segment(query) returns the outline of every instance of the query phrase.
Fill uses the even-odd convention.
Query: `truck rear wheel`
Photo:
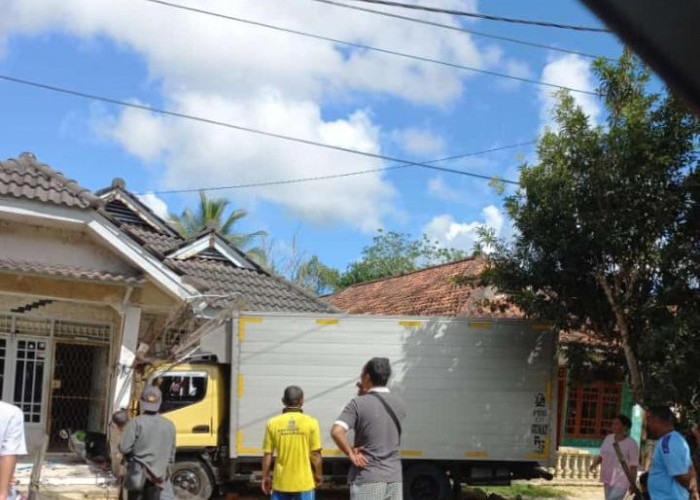
[[[212,478],[205,466],[200,460],[185,460],[178,461],[172,466],[171,473],[171,479],[175,492],[176,499],[187,500],[192,500],[196,498],[207,500],[212,496],[214,486]]]
[[[436,465],[423,463],[410,466],[404,472],[403,478],[404,494],[404,500],[449,500],[451,497],[451,490],[449,481],[445,471]]]

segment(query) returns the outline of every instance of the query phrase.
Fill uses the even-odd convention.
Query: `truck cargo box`
[[[346,404],[356,393],[355,384],[365,363],[374,356],[389,357],[394,371],[388,387],[404,398],[409,414],[403,426],[402,455],[405,460],[458,461],[538,462],[544,466],[554,465],[556,449],[556,334],[546,325],[518,320],[418,317],[387,317],[346,315],[266,314],[243,314],[234,321],[234,336],[230,346],[231,375],[230,457],[240,459],[262,456],[261,444],[267,419],[280,412],[283,389],[289,385],[299,385],[305,392],[304,411],[318,418],[322,431],[324,457],[341,456],[329,435],[330,428]]]

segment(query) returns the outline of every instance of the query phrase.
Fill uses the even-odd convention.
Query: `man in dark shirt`
[[[331,435],[338,447],[348,456],[352,463],[349,478],[351,500],[402,500],[402,472],[400,454],[401,423],[406,415],[405,405],[401,398],[391,393],[386,386],[391,373],[390,361],[386,358],[373,358],[363,367],[358,385],[358,396],[351,400],[333,425]],[[354,447],[349,446],[346,433],[352,428],[355,433]]]

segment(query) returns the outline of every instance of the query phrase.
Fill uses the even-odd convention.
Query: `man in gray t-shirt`
[[[174,496],[169,479],[169,466],[174,462],[176,449],[176,430],[173,423],[158,414],[162,401],[161,391],[156,386],[150,386],[144,390],[139,403],[142,414],[126,424],[119,446],[119,450],[127,460],[135,460],[145,466],[146,480],[142,489],[128,491],[128,500],[157,500]]]
[[[386,385],[391,374],[390,364],[388,358],[372,358],[363,368],[358,386],[358,396],[351,400],[333,425],[331,435],[338,446],[351,460],[352,466],[349,474],[350,492],[351,500],[402,500],[402,470],[399,450],[401,437],[400,433],[401,423],[406,415],[405,405],[401,398],[391,393]],[[347,439],[347,433],[351,428],[355,433],[354,446],[350,446]]]

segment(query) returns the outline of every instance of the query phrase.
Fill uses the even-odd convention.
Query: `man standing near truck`
[[[162,394],[159,388],[155,386],[149,386],[143,391],[139,403],[141,415],[128,421],[125,426],[118,448],[127,461],[125,483],[128,494],[128,500],[159,500],[172,497],[173,493],[169,478],[170,466],[175,460],[176,448],[176,431],[174,423],[158,414],[162,403]]]
[[[647,422],[647,426],[653,435],[658,438],[652,461],[652,465],[649,471],[647,485],[651,500],[700,500],[695,468],[692,463],[689,447],[682,435],[675,430],[675,418],[669,407],[654,407],[649,410]]]
[[[315,500],[315,487],[323,482],[320,429],[319,424],[314,417],[304,414],[302,410],[304,395],[302,389],[296,386],[290,386],[285,389],[282,401],[284,405],[283,413],[270,419],[267,423],[263,446],[264,456],[262,470],[263,477],[262,490],[267,495],[272,494],[273,500]],[[275,453],[276,457],[274,473],[270,478],[270,471]]]
[[[375,357],[368,361],[362,370],[358,387],[358,395],[349,402],[333,426],[331,436],[339,448],[350,458],[352,465],[349,475],[350,491],[350,500],[402,500],[402,470],[399,450],[401,435],[401,423],[407,414],[404,401],[386,387],[391,374],[389,359]],[[355,442],[354,447],[349,446],[346,433],[351,429],[355,430]]]

